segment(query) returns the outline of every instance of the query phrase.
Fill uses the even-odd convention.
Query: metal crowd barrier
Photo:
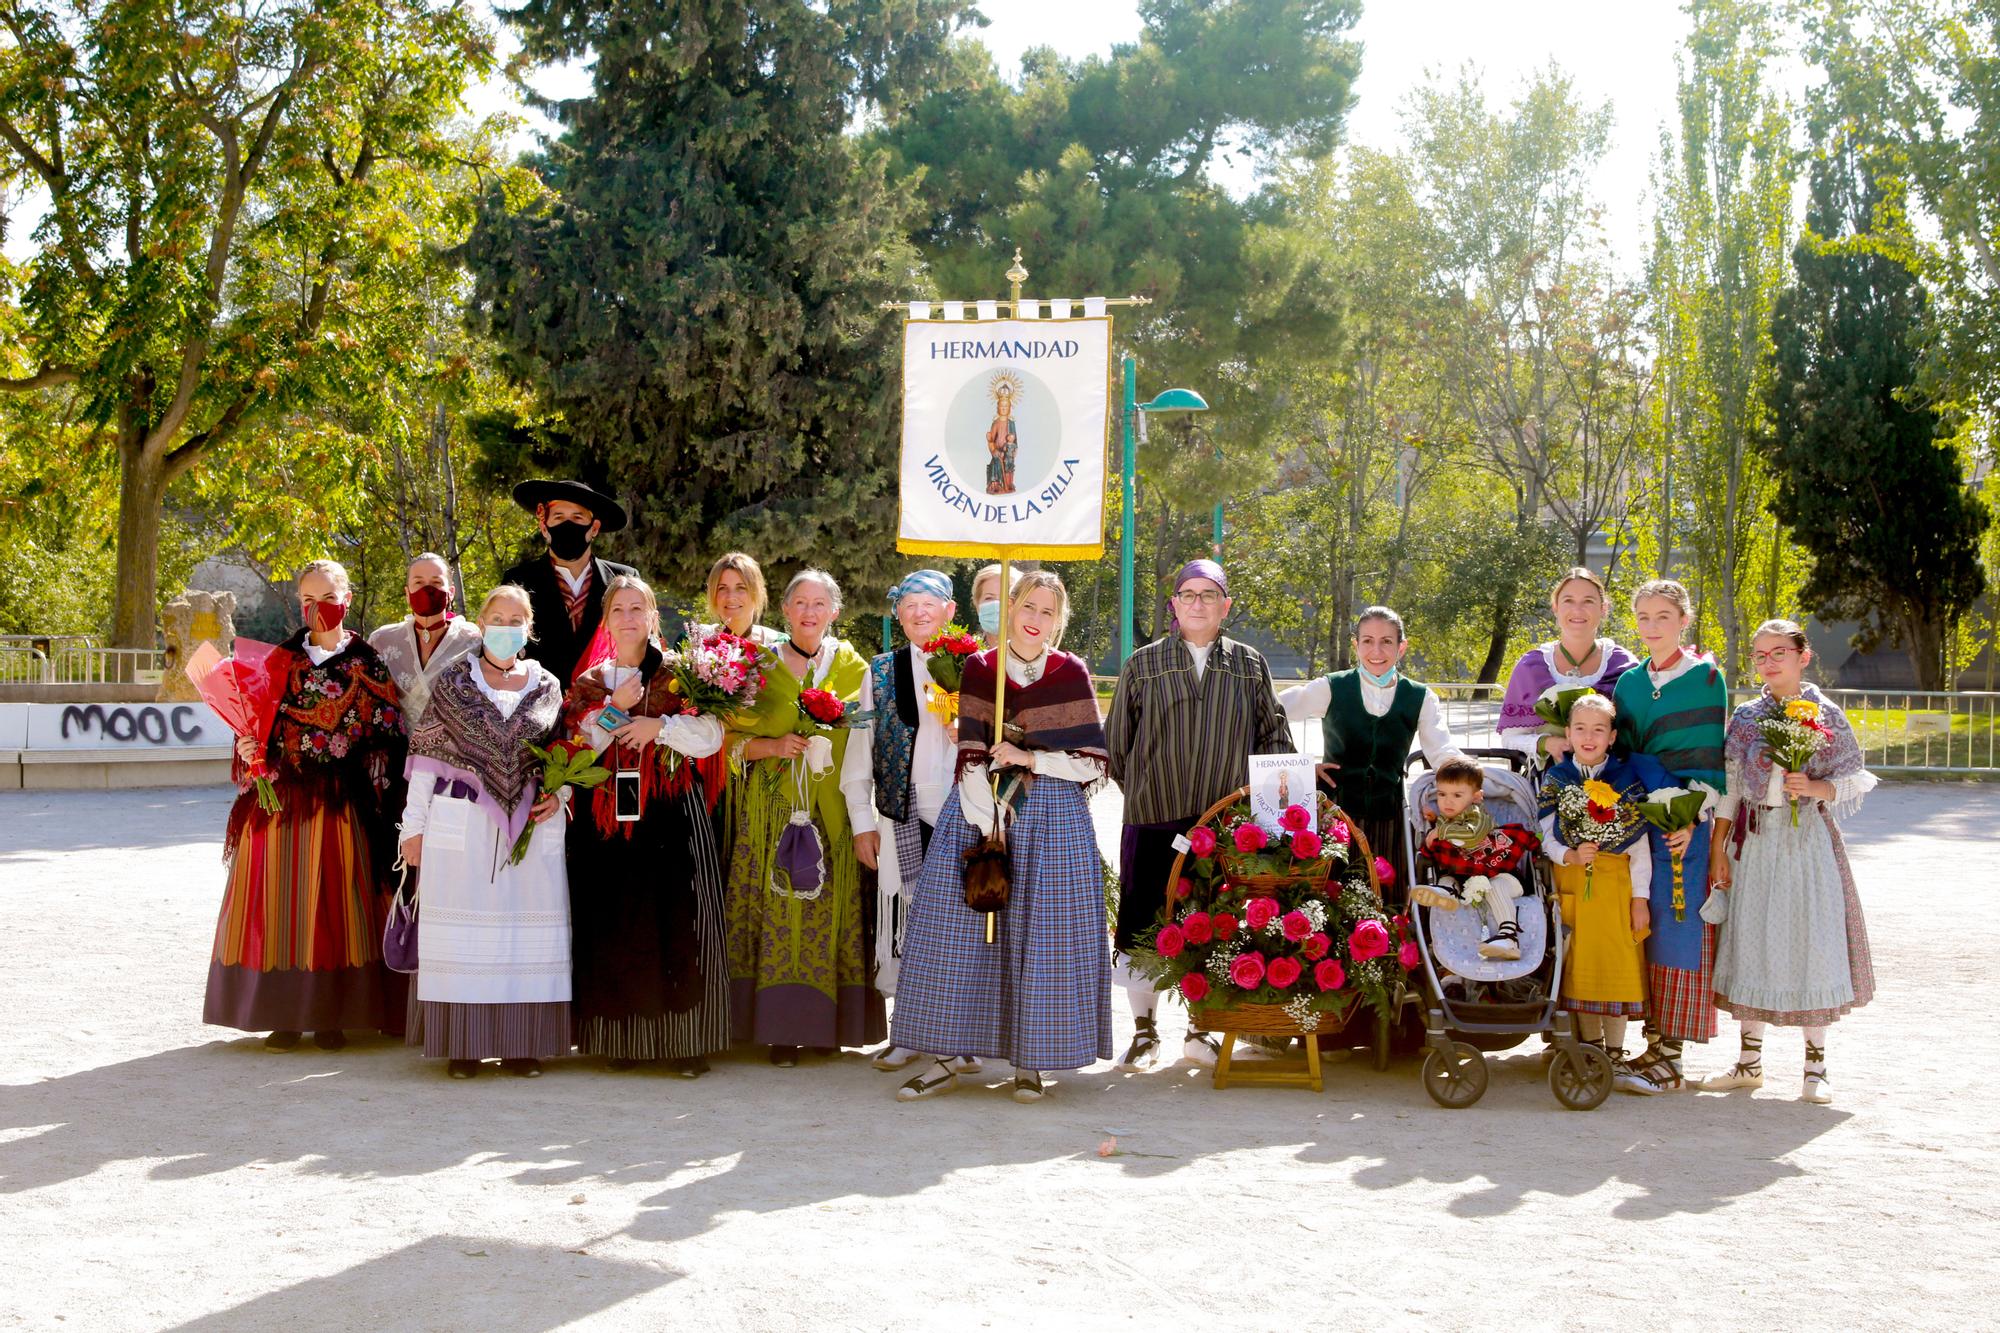
[[[1832,689],[1824,692],[1849,717],[1870,770],[1882,774],[2000,776],[2000,692]],[[1504,684],[1482,685],[1460,682],[1426,682],[1440,695],[1445,724],[1462,742],[1483,747],[1497,744],[1496,726]],[[1320,723],[1292,723],[1293,740],[1301,753],[1318,757],[1323,742]],[[1108,708],[1116,677],[1096,677],[1100,701]],[[1752,699],[1758,691],[1748,687],[1731,690],[1731,706]],[[1306,682],[1297,678],[1273,681],[1279,692]]]
[[[161,650],[102,647],[86,636],[52,636],[0,635],[0,684],[78,685],[83,684],[157,684],[165,663]]]

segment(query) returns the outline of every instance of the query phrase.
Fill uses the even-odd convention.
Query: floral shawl
[[[392,777],[402,766],[406,721],[391,672],[362,637],[352,634],[338,651],[316,666],[305,651],[306,631],[300,630],[282,645],[283,653],[272,657],[272,669],[286,672],[286,683],[270,735],[265,761],[278,786],[283,809],[270,818],[302,818],[324,805],[345,803],[353,807],[378,852],[392,844],[396,811],[382,808]],[[258,810],[246,769],[238,758],[231,766],[240,789],[225,832],[225,859]]]
[[[504,719],[471,677],[479,659],[469,657],[453,665],[435,682],[426,712],[411,737],[407,776],[414,783],[424,777],[455,780],[471,787],[473,801],[512,840],[520,836],[539,788],[540,761],[526,747],[546,744],[557,728],[564,693],[555,676],[533,659],[521,659],[532,674],[512,715]]]
[[[1768,788],[1774,766],[1758,723],[1782,714],[1782,703],[1767,692],[1735,708],[1727,729],[1725,757],[1732,780],[1742,783],[1738,793],[1753,802]],[[1863,754],[1852,728],[1841,709],[1810,683],[1802,683],[1801,696],[1819,706],[1818,720],[1830,731],[1830,741],[1808,761],[1806,772],[1810,778],[1830,780],[1860,773],[1865,767]]]

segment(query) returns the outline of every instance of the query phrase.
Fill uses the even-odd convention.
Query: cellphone
[[[638,822],[641,818],[641,773],[637,770],[621,771],[613,773],[615,818],[617,822]]]
[[[632,721],[632,717],[616,705],[607,703],[600,714],[598,725],[606,731],[614,732]]]

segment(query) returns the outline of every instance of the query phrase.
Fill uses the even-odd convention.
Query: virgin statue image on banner
[[[1025,369],[1008,366],[964,382],[954,396],[946,417],[947,456],[953,472],[968,491],[996,497],[1037,492],[1050,477],[1062,447],[1062,422],[1052,390],[1038,377]]]
[[[1013,412],[1013,404],[1018,388],[1018,375],[1011,371],[1002,371],[993,375],[991,391],[995,401],[995,417],[988,429],[986,440],[989,457],[987,469],[987,494],[1012,494],[1015,490],[1015,474],[1018,452],[1018,431]]]

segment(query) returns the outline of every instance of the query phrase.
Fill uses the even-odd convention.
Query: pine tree
[[[606,485],[630,503],[633,530],[606,546],[681,593],[697,587],[713,555],[740,546],[778,570],[822,563],[843,578],[880,579],[893,557],[898,436],[895,323],[875,303],[910,296],[918,259],[907,239],[913,206],[906,189],[887,178],[884,153],[861,151],[849,129],[862,115],[890,122],[943,71],[948,38],[969,0],[678,0],[642,7],[597,0],[533,0],[509,14],[532,61],[594,60],[592,95],[549,108],[567,128],[536,166],[552,190],[539,205],[516,212],[495,196],[469,244],[476,316],[503,347],[506,367],[534,387],[555,428],[535,430],[538,463]]]
[[[1775,376],[1771,391],[1772,432],[1767,451],[1779,479],[1773,510],[1814,560],[1803,594],[1807,606],[1822,619],[1860,621],[1854,644],[1865,651],[1884,641],[1907,649],[1921,689],[1946,688],[1942,645],[1954,618],[1980,596],[1985,586],[1977,545],[1991,517],[1964,481],[1949,422],[1935,406],[1916,400],[1918,350],[1929,314],[1927,294],[1906,266],[1870,247],[1866,238],[1879,196],[1874,174],[1851,146],[1835,140],[1814,162],[1809,224],[1794,253],[1797,284],[1781,295],[1774,312]]]

